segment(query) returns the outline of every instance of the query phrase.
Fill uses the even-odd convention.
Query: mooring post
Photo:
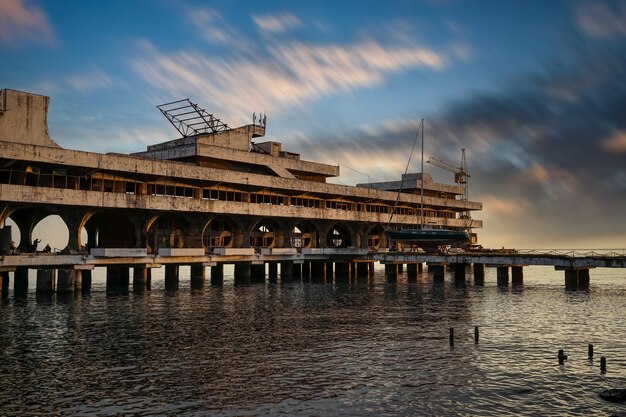
[[[474,338],[475,344],[479,344],[479,326],[475,326],[474,331]]]
[[[588,356],[590,359],[593,358],[593,353],[594,355],[593,348],[593,344],[589,344],[588,347]]]
[[[605,373],[607,372],[606,365],[606,357],[602,356],[601,357],[601,364],[600,362],[601,373]]]
[[[449,341],[450,347],[454,347],[454,328],[450,328],[449,331]]]
[[[561,348],[558,352],[558,359],[559,365],[563,365],[564,364],[564,360],[566,360],[568,359],[567,355],[564,354],[564,350],[562,349]]]

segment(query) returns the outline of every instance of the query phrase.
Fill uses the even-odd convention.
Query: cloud
[[[56,44],[56,37],[45,13],[39,8],[35,6],[27,5],[25,0],[2,0],[0,3],[0,42],[9,45],[13,45],[23,42],[32,42],[51,45]]]
[[[601,144],[603,148],[609,151],[615,152],[622,153],[626,152],[626,130],[620,130],[616,131],[608,137],[602,140]]]
[[[425,47],[413,44],[394,46],[383,45],[375,41],[366,41],[352,45],[313,45],[295,42],[268,47],[264,53],[228,58],[207,56],[200,53],[184,51],[169,55],[161,52],[148,42],[142,42],[140,56],[132,59],[131,64],[137,74],[149,83],[152,87],[176,97],[201,97],[209,102],[210,108],[226,113],[232,122],[248,121],[250,110],[257,109],[268,111],[294,105],[302,105],[323,96],[381,85],[390,74],[421,68],[437,70],[444,69],[448,61],[445,56]]]
[[[206,7],[197,7],[193,8],[188,8],[185,13],[185,19],[190,22],[197,31],[201,39],[214,44],[223,44],[235,49],[246,49],[250,47],[250,43],[234,28],[227,23],[219,12],[214,9]]]
[[[295,28],[302,26],[302,23],[298,17],[290,13],[285,12],[275,15],[266,14],[262,15],[254,15],[251,17],[261,32],[282,33]]]
[[[112,86],[113,84],[112,79],[100,69],[94,66],[90,72],[80,75],[72,75],[66,79],[66,83],[72,88],[77,91],[86,92],[100,89]]]
[[[600,1],[589,1],[579,4],[575,11],[575,21],[579,28],[584,32],[594,38],[610,38],[626,36],[626,1],[619,1],[612,4],[616,7],[611,8],[607,3]]]

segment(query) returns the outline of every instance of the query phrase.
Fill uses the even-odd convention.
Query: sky
[[[483,210],[473,216],[485,222],[478,239],[486,247],[529,248],[626,248],[626,1],[473,1],[449,0],[368,1],[195,1],[152,0],[64,1],[0,0],[0,86],[51,96],[49,117],[50,135],[61,147],[98,152],[132,152],[180,136],[154,106],[187,97],[232,127],[252,122],[252,114],[267,113],[267,139],[282,142],[285,150],[301,153],[302,159],[341,165],[341,176],[330,182],[349,184],[398,179],[403,173],[420,118],[425,119],[425,157],[435,156],[457,167],[465,147],[470,175],[470,200],[483,202]],[[425,168],[437,181],[453,182],[452,173],[429,165]],[[418,154],[409,171],[420,170]]]

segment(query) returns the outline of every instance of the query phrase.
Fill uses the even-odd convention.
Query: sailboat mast
[[[423,228],[424,224],[424,120],[422,117],[421,122],[421,128],[422,133],[421,144],[421,171],[420,204],[420,228]]]

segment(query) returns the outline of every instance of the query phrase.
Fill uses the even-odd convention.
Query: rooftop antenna
[[[199,134],[218,133],[230,130],[228,126],[219,119],[194,103],[187,98],[159,105],[156,106],[166,118],[179,132],[184,137],[194,136]]]

